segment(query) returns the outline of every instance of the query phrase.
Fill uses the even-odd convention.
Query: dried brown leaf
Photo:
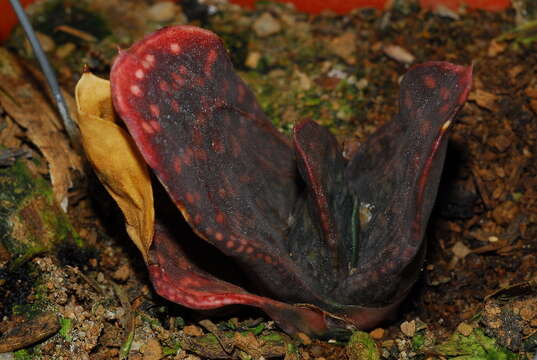
[[[477,105],[490,111],[495,112],[499,111],[498,103],[499,97],[496,95],[487,91],[480,89],[476,89],[475,91],[471,92],[469,96],[469,100],[474,101],[478,104]]]
[[[117,125],[112,105],[109,81],[97,77],[89,73],[85,73],[78,82],[75,93],[79,118],[78,122],[81,134],[83,147],[100,180],[110,194],[118,204],[126,219],[126,226],[128,234],[147,260],[148,250],[152,241],[154,229],[154,217],[153,196],[149,172],[145,163],[127,132]]]
[[[28,138],[41,152],[48,163],[52,185],[56,199],[65,211],[68,207],[68,190],[73,184],[74,175],[70,169],[82,174],[82,163],[80,157],[71,147],[68,139],[63,132],[63,127],[58,115],[44,93],[35,84],[35,78],[20,63],[16,57],[4,48],[0,48],[0,104],[14,121],[25,130]]]

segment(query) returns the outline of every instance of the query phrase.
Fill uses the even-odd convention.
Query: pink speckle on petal
[[[170,45],[170,49],[172,53],[177,54],[180,52],[181,48],[179,44],[177,43],[173,43],[171,44]]]
[[[182,164],[181,159],[177,156],[176,156],[173,161],[173,165],[174,169],[177,174],[180,174],[182,169]]]
[[[159,86],[160,90],[164,92],[168,92],[169,91],[169,87],[168,83],[164,80],[160,80],[159,82]]]
[[[215,235],[215,239],[218,241],[222,241],[224,238],[223,234],[219,232],[218,231]]]
[[[150,123],[151,127],[156,131],[154,132],[158,132],[161,131],[161,127],[159,122],[154,120],[151,120]]]
[[[206,60],[204,67],[204,70],[205,74],[210,75],[211,73],[212,67],[215,61],[216,61],[217,55],[216,51],[213,49],[211,49],[208,54]]]
[[[179,112],[180,108],[179,110],[179,105],[176,100],[171,100],[170,104],[172,108],[175,112]]]
[[[185,195],[186,201],[190,203],[191,204],[193,204],[195,201],[194,197],[191,193],[187,192]]]
[[[450,104],[445,104],[441,106],[439,110],[440,113],[443,114],[447,113],[451,107]]]
[[[234,246],[234,242],[230,240],[229,239],[226,243],[226,247],[228,248],[232,248]]]
[[[158,105],[154,104],[151,104],[150,107],[150,111],[155,117],[159,117],[160,113],[160,109],[159,109]]]
[[[145,132],[149,134],[153,134],[154,133],[154,129],[153,128],[148,122],[142,121],[141,124],[142,128]]]
[[[131,85],[130,88],[131,93],[136,96],[138,96],[142,95],[142,92],[139,86],[137,85]]]
[[[187,148],[183,151],[182,158],[183,156],[183,161],[185,164],[190,166],[192,163],[193,156],[193,152],[192,149],[188,148]]]
[[[450,90],[445,87],[441,87],[440,90],[440,96],[443,100],[447,100],[448,99],[450,94]]]
[[[155,59],[154,55],[150,54],[148,54],[145,56],[145,60],[152,65],[154,64],[155,60]]]
[[[436,81],[432,76],[428,75],[424,77],[424,82],[426,86],[427,87],[431,89],[435,88],[436,86]]]
[[[184,86],[185,82],[186,83],[182,76],[176,73],[172,73],[171,76],[173,79],[177,84],[180,87]]]
[[[135,74],[136,78],[141,79],[143,79],[144,75],[144,71],[141,69],[137,69],[139,70],[136,70]]]

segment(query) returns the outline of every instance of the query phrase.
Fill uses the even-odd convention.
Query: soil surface
[[[33,24],[67,94],[73,94],[83,66],[106,79],[118,47],[126,47],[149,32],[170,24],[194,24],[210,29],[223,38],[236,68],[258,96],[261,105],[277,127],[287,134],[298,120],[308,117],[329,128],[343,144],[362,142],[397,111],[398,81],[412,64],[435,60],[474,65],[473,88],[452,129],[442,183],[427,232],[427,258],[419,281],[393,321],[368,333],[367,339],[374,341],[373,349],[365,356],[363,343],[345,339],[315,340],[303,334],[293,337],[282,332],[265,314],[242,308],[209,313],[194,312],[164,300],[153,292],[141,255],[125,233],[122,214],[89,169],[71,162],[64,169],[72,175],[66,202],[70,221],[84,246],[63,242],[53,250],[17,257],[0,246],[0,335],[1,359],[196,359],[201,358],[382,359],[530,359],[537,350],[537,64],[537,27],[532,0],[514,2],[515,8],[499,13],[441,10],[436,13],[421,11],[414,2],[397,1],[389,11],[360,10],[344,16],[326,13],[316,16],[299,13],[287,5],[263,2],[252,11],[218,1],[183,1],[182,6],[164,1],[95,0],[90,2],[47,0],[30,9]],[[46,144],[22,115],[0,108],[0,165],[5,169],[13,165],[4,159],[18,157],[34,175],[51,180]],[[38,68],[19,28],[5,45],[23,63],[28,74]],[[5,147],[15,152],[7,157]]]

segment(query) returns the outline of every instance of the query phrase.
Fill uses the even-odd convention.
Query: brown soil
[[[155,21],[147,12],[153,1],[135,3],[124,0],[94,1],[87,11],[102,17],[114,36],[87,40],[82,35],[92,32],[91,25],[67,40],[49,36],[55,48],[49,52],[63,86],[72,93],[83,65],[106,77],[117,45],[125,46],[159,26],[175,23],[189,23],[205,26],[222,36],[241,75],[250,83],[268,114],[284,132],[300,118],[311,117],[331,129],[343,143],[351,139],[362,141],[396,112],[399,77],[409,68],[408,55],[414,56],[413,64],[436,59],[474,65],[474,87],[452,130],[443,179],[428,230],[428,254],[421,279],[393,322],[371,333],[385,359],[451,358],[451,354],[431,350],[455,333],[478,327],[502,346],[524,358],[537,350],[537,164],[537,54],[536,25],[526,31],[512,31],[529,21],[519,8],[502,13],[471,12],[439,15],[420,11],[412,2],[394,7],[390,12],[359,11],[347,16],[300,14],[283,5],[263,4],[252,12],[215,1],[216,15],[206,15],[203,8],[177,8],[173,18]],[[257,358],[275,356],[290,359],[339,359],[351,356],[342,342],[312,340],[304,335],[293,341],[263,315],[250,310],[226,313],[197,313],[162,300],[152,290],[141,256],[125,234],[121,213],[90,173],[71,190],[69,215],[79,234],[95,251],[65,250],[36,256],[28,261],[41,274],[39,286],[25,292],[20,304],[37,304],[71,322],[71,328],[18,355],[46,359],[115,359],[128,354],[130,359]],[[0,110],[0,145],[28,150],[37,158],[44,159],[38,145],[28,143],[27,132]],[[263,38],[252,31],[252,23],[269,13],[281,26],[280,30]],[[24,312],[7,313],[0,327],[0,334],[19,326],[29,326]],[[28,51],[17,32],[9,43],[13,52],[28,59]],[[9,263],[0,248],[0,271]],[[48,175],[46,166],[35,166],[34,173]],[[35,276],[21,275],[21,282],[35,281]],[[131,332],[135,337],[127,350],[123,349]],[[0,278],[0,286],[17,286]],[[425,342],[424,348],[417,347],[416,342]]]

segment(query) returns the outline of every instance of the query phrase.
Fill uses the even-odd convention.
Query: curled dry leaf
[[[56,199],[64,211],[67,209],[68,201],[67,193],[73,182],[73,175],[72,170],[82,174],[82,165],[80,157],[71,148],[68,139],[62,131],[63,127],[49,100],[36,84],[37,81],[28,69],[24,67],[16,57],[4,48],[0,48],[0,105],[19,126],[25,129],[28,139],[38,148],[45,158],[49,166],[52,185]]]
[[[126,226],[128,234],[147,260],[148,250],[152,240],[154,229],[154,217],[153,196],[150,177],[147,167],[133,143],[131,138],[116,122],[111,100],[110,82],[85,72],[76,87],[76,100],[83,147],[89,160],[106,189],[118,204],[126,219]]]

